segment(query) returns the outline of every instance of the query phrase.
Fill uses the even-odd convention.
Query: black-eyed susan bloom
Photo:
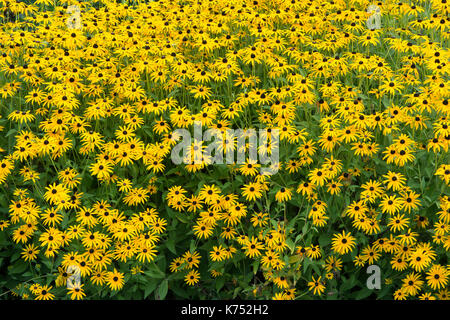
[[[275,196],[275,199],[279,202],[284,202],[290,200],[292,196],[292,193],[291,188],[289,188],[281,187],[277,192]]]
[[[70,295],[70,299],[73,300],[83,300],[86,295],[83,288],[84,284],[79,284],[81,285],[76,285],[69,289],[68,290],[67,294]]]
[[[256,182],[257,183],[250,183],[242,188],[242,194],[246,199],[250,201],[258,199],[262,197],[262,192],[260,184]]]
[[[191,286],[192,286],[198,283],[200,279],[200,274],[196,269],[189,271],[186,275],[184,279],[186,283],[187,284]]]
[[[55,296],[51,291],[52,287],[53,286],[49,286],[45,285],[43,286],[38,286],[34,291],[33,289],[33,293],[35,296],[35,300],[53,300]]]
[[[321,282],[321,277],[320,275],[317,279],[313,276],[312,275],[312,280],[309,282],[308,283],[309,290],[313,292],[314,295],[320,295],[324,292],[326,288],[322,281]]]
[[[428,270],[426,278],[428,286],[432,288],[434,290],[443,288],[447,285],[449,276],[449,272],[448,269],[440,265],[434,265]]]
[[[264,247],[256,238],[252,237],[251,239],[247,240],[243,248],[245,250],[245,254],[250,257],[257,257],[261,255],[261,250],[265,249],[264,248]]]
[[[402,289],[403,289],[405,294],[408,295],[413,296],[417,295],[417,294],[421,288],[424,282],[421,279],[420,275],[413,272],[413,273],[408,274],[403,280],[403,284]]]
[[[346,233],[344,230],[341,234],[336,234],[333,236],[332,243],[332,247],[335,252],[340,254],[342,255],[352,251],[356,243],[356,238],[352,237],[350,232]]]
[[[123,287],[124,283],[124,277],[123,273],[119,272],[115,269],[112,271],[107,273],[107,283],[111,290],[119,290]]]
[[[38,253],[40,252],[38,248],[33,245],[35,244],[30,244],[26,246],[25,247],[22,252],[22,257],[23,257],[25,261],[32,261],[36,260],[37,256]]]

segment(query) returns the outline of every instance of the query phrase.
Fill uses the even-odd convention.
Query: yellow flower
[[[352,251],[353,247],[354,247],[356,242],[354,237],[352,237],[350,232],[346,233],[344,230],[341,234],[335,234],[332,239],[332,249],[336,252],[342,255],[347,253],[348,252]]]
[[[429,286],[434,290],[444,288],[447,284],[448,283],[449,271],[444,267],[440,265],[434,265],[428,270],[426,279],[427,281],[428,286]]]
[[[69,289],[68,290],[67,294],[70,295],[71,300],[82,300],[86,295],[82,287],[84,286],[84,284],[80,284]]]
[[[321,276],[319,276],[316,280],[314,276],[312,276],[312,281],[308,282],[308,286],[310,291],[313,291],[313,294],[316,295],[321,295],[324,291],[326,287],[325,286],[321,281]]]
[[[200,273],[196,270],[192,270],[188,272],[188,273],[185,277],[185,281],[188,285],[192,286],[199,282],[200,278]]]
[[[243,247],[244,251],[245,249],[245,254],[251,258],[260,256],[261,254],[261,252],[260,251],[264,249],[264,246],[254,237],[252,237],[251,240],[248,240]]]
[[[32,292],[36,295],[35,300],[53,300],[55,296],[54,295],[54,294],[49,291],[52,289],[52,286],[50,286],[44,285],[46,286],[41,286],[37,289]]]
[[[114,268],[115,269],[111,272],[108,272],[107,277],[107,283],[111,290],[121,290],[124,284],[124,274],[120,272],[119,272]]]
[[[287,188],[281,187],[277,193],[276,192],[275,199],[279,202],[284,202],[290,200],[292,197],[292,193],[291,188]]]

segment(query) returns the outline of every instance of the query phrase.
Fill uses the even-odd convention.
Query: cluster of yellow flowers
[[[450,139],[449,74],[450,6],[445,0],[387,1],[376,3],[381,16],[382,27],[367,28],[369,0],[303,0],[113,1],[38,0],[33,3],[0,0],[0,96],[0,252],[9,266],[12,293],[28,299],[131,297],[147,298],[153,291],[158,299],[168,294],[178,298],[254,298],[295,299],[307,295],[364,298],[372,294],[379,298],[447,299],[450,270],[447,262],[450,248]],[[193,130],[195,121],[224,134],[223,152],[233,154],[238,148],[235,137],[227,135],[227,129],[265,129],[269,142],[266,152],[279,148],[280,158],[274,175],[261,174],[262,164],[247,157],[243,163],[213,165],[210,158],[175,165],[169,155],[180,139],[177,129]],[[386,282],[379,292],[366,288],[365,265],[379,264]],[[187,161],[208,145],[197,139],[188,147]],[[80,273],[81,282],[66,288],[74,265]],[[279,145],[272,132],[279,131]],[[249,152],[251,142],[242,147]]]

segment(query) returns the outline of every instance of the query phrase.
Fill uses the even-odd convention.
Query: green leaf
[[[152,278],[157,279],[161,279],[165,278],[165,276],[164,272],[161,271],[155,263],[152,263],[149,268],[150,269],[144,272],[144,273]]]
[[[312,265],[312,269],[317,273],[315,274],[319,274],[317,275],[321,274],[321,272],[319,266],[318,267],[317,263],[313,262],[315,263],[310,264]]]
[[[157,291],[157,299],[159,300],[163,300],[166,296],[168,292],[168,280],[163,280],[159,287]]]
[[[176,254],[175,241],[175,237],[171,237],[165,242],[168,249],[174,254]]]
[[[347,280],[343,281],[342,285],[340,287],[340,291],[346,291],[352,288],[355,284],[356,280],[354,275],[353,275]]]
[[[221,277],[214,282],[216,282],[215,285],[217,291],[221,291],[219,290],[224,286],[225,280],[223,277]]]
[[[10,267],[10,273],[22,273],[27,269],[28,265],[28,264],[21,260],[19,260]]]
[[[16,129],[12,129],[10,130],[6,133],[5,137],[7,137],[17,132],[17,130]]]
[[[360,299],[364,299],[371,295],[373,292],[374,291],[367,288],[363,288],[355,294],[355,299],[359,300]]]
[[[331,240],[328,234],[326,233],[322,233],[319,237],[318,241],[321,248],[322,248],[328,245],[329,243],[330,245]]]
[[[191,240],[190,245],[190,252],[193,253],[196,249],[195,241],[193,240]]]
[[[144,293],[144,299],[146,298],[155,290],[157,286],[157,282],[155,281],[153,281],[149,283],[146,287]]]
[[[258,260],[257,260],[255,261],[254,261],[252,265],[253,269],[253,274],[256,274],[258,270],[259,266],[259,264],[260,264]]]
[[[287,238],[285,242],[286,242],[286,244],[289,248],[291,251],[291,253],[293,253],[295,249],[295,245],[291,239],[289,238]]]

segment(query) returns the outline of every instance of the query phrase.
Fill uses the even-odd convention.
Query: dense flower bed
[[[444,0],[371,3],[365,0],[305,0],[65,1],[41,0],[30,3],[1,0],[0,54],[0,297],[31,299],[171,299],[320,299],[448,299],[450,234],[450,185],[449,28],[449,2]],[[269,164],[273,174],[261,174],[265,165],[247,157],[242,162],[218,164],[202,154],[208,143],[193,139],[185,161],[200,153],[200,162],[173,163],[173,149],[180,141],[179,128],[193,133],[196,121],[205,129],[217,129],[225,136],[221,150],[226,154],[256,148],[250,141],[239,147],[234,136],[227,135],[227,129],[262,129],[269,144],[256,152],[278,155],[280,160]],[[367,272],[369,265],[378,266],[379,287]]]

